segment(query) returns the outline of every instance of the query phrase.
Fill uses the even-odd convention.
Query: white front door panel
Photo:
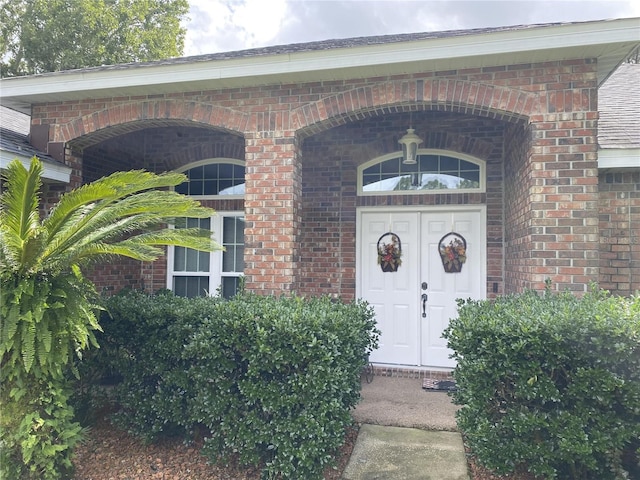
[[[381,331],[380,346],[370,357],[373,362],[389,364],[427,366],[441,368],[451,368],[456,365],[449,357],[451,353],[441,333],[447,328],[450,319],[457,315],[456,298],[486,298],[486,255],[485,212],[484,207],[470,207],[466,209],[445,210],[437,209],[414,211],[369,209],[360,212],[358,236],[358,296],[369,302],[375,310],[378,327]],[[438,243],[445,234],[454,230],[467,240],[467,260],[460,273],[445,273],[438,251]],[[377,243],[380,236],[391,230],[400,238],[402,249],[402,264],[396,273],[383,272],[377,262]],[[422,297],[423,293],[427,295],[426,303]],[[421,289],[424,282],[427,286],[426,290]]]

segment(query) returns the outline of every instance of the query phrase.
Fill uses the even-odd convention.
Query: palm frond
[[[80,187],[68,193],[64,194],[46,221],[47,228],[51,236],[55,236],[68,222],[69,218],[82,207],[97,204],[104,208],[129,196],[143,191],[174,186],[183,182],[186,178],[183,174],[175,173],[165,173],[158,175],[142,170],[135,170],[123,172],[117,172]],[[87,212],[85,222],[89,220],[102,209],[98,208]]]
[[[160,223],[173,223],[176,216],[180,217],[201,218],[210,216],[213,211],[198,204],[189,198],[173,192],[152,190],[131,195],[114,203],[99,201],[83,207],[68,215],[64,224],[59,224],[56,234],[50,236],[47,248],[42,252],[43,262],[53,259],[58,263],[61,257],[66,257],[68,262],[76,264],[75,256],[84,256],[89,249],[83,247],[95,243],[106,243],[120,240],[127,235],[156,226]],[[43,226],[48,227],[47,219]]]
[[[165,245],[178,246],[201,251],[208,251],[223,250],[224,248],[213,239],[209,230],[194,228],[175,229],[168,228],[160,230],[142,233],[129,238],[119,243],[121,245],[132,245],[141,244],[157,246]]]
[[[0,197],[0,224],[3,255],[8,263],[15,265],[24,264],[37,255],[33,250],[41,244],[35,240],[41,233],[41,227],[39,213],[39,191],[41,186],[42,164],[38,161],[32,160],[29,171],[17,159],[8,164],[5,176],[6,189]]]
[[[7,175],[9,188],[2,198],[2,225],[0,229],[0,259],[6,268],[9,263],[32,272],[47,271],[55,274],[77,265],[83,265],[97,259],[105,259],[117,254],[145,261],[153,260],[164,252],[158,246],[169,245],[181,246],[209,252],[221,247],[211,239],[210,232],[197,229],[157,229],[162,225],[170,225],[180,218],[205,218],[214,214],[213,210],[202,206],[195,200],[165,189],[185,180],[184,174],[166,173],[158,175],[141,170],[115,173],[63,195],[48,217],[40,223],[38,212],[38,192],[42,170],[41,162],[34,157],[29,173],[17,160]]]
[[[106,261],[115,256],[124,256],[142,261],[153,261],[165,252],[159,247],[168,245],[185,247],[201,251],[211,251],[224,249],[216,241],[212,239],[210,231],[196,228],[180,229],[165,228],[157,231],[139,233],[116,242],[86,241],[75,246],[72,252],[67,252],[67,255],[60,255],[48,258],[47,263],[52,270],[62,270],[70,264],[85,266],[99,262]]]

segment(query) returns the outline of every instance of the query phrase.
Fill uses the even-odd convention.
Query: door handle
[[[423,293],[421,297],[422,301],[422,318],[426,318],[426,304],[428,297],[429,296],[425,293]]]

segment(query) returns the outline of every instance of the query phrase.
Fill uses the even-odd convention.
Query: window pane
[[[382,174],[383,173],[390,173],[395,174],[399,173],[400,169],[400,159],[393,159],[383,162],[380,166]]]
[[[223,253],[223,259],[222,272],[242,272],[244,267],[244,261],[243,257],[244,251],[244,226],[245,222],[243,217],[223,217],[223,229],[222,242],[226,249]]]
[[[185,271],[186,265],[186,249],[183,247],[175,247],[174,254],[174,271]]]
[[[215,163],[213,164],[209,164],[204,166],[204,178],[207,179],[217,179],[218,177],[218,165],[220,164]]]
[[[243,272],[244,270],[244,247],[243,245],[239,245],[236,249],[235,268],[234,272]]]
[[[209,277],[192,277],[176,276],[174,279],[174,292],[177,296],[190,297],[190,298],[207,295],[209,291]]]
[[[460,168],[461,171],[473,170],[477,170],[478,166],[474,163],[463,160],[459,160]]]
[[[239,281],[239,277],[223,277],[222,282],[222,296],[225,298],[230,298],[234,296],[238,291]]]
[[[425,172],[438,172],[438,157],[434,155],[420,155],[419,158],[419,167],[420,171]]]
[[[209,265],[210,259],[210,253],[208,252],[198,252],[198,272],[208,272],[210,267]]]
[[[198,271],[198,256],[199,252],[198,251],[190,249],[186,251],[186,265],[185,270],[192,272]]]
[[[214,180],[209,180],[204,182],[204,187],[203,194],[206,195],[214,195],[218,194],[218,186],[216,181]]]
[[[244,243],[243,238],[244,238],[244,234],[245,224],[244,217],[236,217],[235,225],[236,229],[235,238],[237,243],[242,244]]]
[[[223,225],[224,233],[223,240],[224,244],[229,243],[243,244],[245,222],[243,217],[225,217],[223,220]]]
[[[245,171],[245,167],[243,166],[233,164],[233,177],[236,179],[241,179],[244,183]]]
[[[459,166],[458,159],[442,156],[444,157],[440,157],[440,172],[456,172],[459,170]]]
[[[224,217],[223,220],[223,239],[222,237],[223,244],[227,245],[226,244],[234,242],[235,237],[234,218],[232,217]]]
[[[203,178],[204,172],[203,167],[199,166],[201,167],[195,167],[189,170],[189,171],[188,175],[190,179],[194,180]]]
[[[219,164],[219,169],[218,178],[222,178],[229,179],[233,177],[233,169],[234,165],[225,163],[226,164]]]
[[[220,192],[228,189],[232,187],[234,182],[230,179],[220,179],[218,182],[218,191]]]
[[[191,180],[190,182],[190,186],[189,191],[190,195],[201,195],[203,194],[204,182],[201,180]]]
[[[234,272],[235,263],[236,247],[227,245],[226,249],[223,253],[223,265],[222,272]]]

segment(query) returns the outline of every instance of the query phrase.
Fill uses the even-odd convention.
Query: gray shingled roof
[[[640,148],[640,64],[622,64],[606,81],[599,90],[599,105],[600,117],[598,127],[598,143],[601,148]]]
[[[36,150],[28,141],[30,117],[14,110],[4,107],[0,107],[0,150],[21,156],[31,157],[36,156],[46,163],[64,165],[63,163],[51,157],[47,154]]]

